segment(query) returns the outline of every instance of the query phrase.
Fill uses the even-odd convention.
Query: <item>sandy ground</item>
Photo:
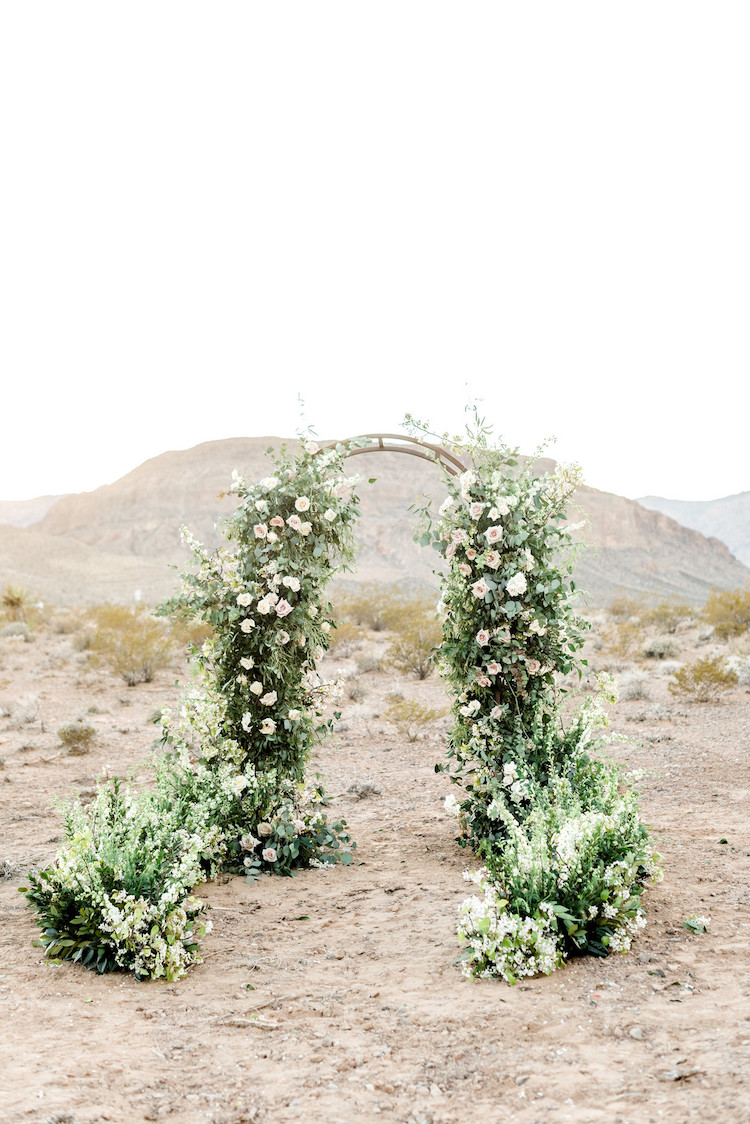
[[[721,705],[676,704],[666,690],[666,673],[652,663],[648,699],[619,704],[614,727],[640,741],[613,745],[611,753],[632,768],[644,768],[643,809],[665,859],[666,879],[647,893],[648,925],[631,954],[580,960],[554,975],[517,985],[466,980],[457,965],[456,908],[469,892],[461,876],[471,858],[453,842],[453,823],[441,808],[449,783],[432,768],[443,755],[440,723],[411,745],[379,716],[385,694],[395,687],[431,706],[442,704],[441,685],[377,672],[360,675],[365,698],[345,704],[340,734],[319,754],[337,814],[344,815],[358,844],[356,865],[251,883],[236,877],[203,888],[215,928],[203,943],[204,962],[173,985],[46,963],[34,946],[35,920],[19,890],[25,872],[51,860],[60,837],[60,818],[50,803],[55,793],[90,792],[100,771],[125,772],[148,754],[154,734],[149,715],[175,697],[176,664],[151,683],[130,689],[108,673],[91,669],[68,636],[40,631],[33,642],[0,641],[0,733],[0,857],[7,877],[0,881],[0,1120],[61,1124],[168,1119],[176,1124],[302,1121],[348,1122],[381,1119],[414,1124],[475,1122],[665,1122],[750,1120],[750,830],[747,814],[750,779],[750,694],[735,688]],[[99,731],[90,753],[76,757],[60,747],[56,729],[83,714]],[[710,932],[695,937],[681,925],[692,912],[711,916]],[[350,675],[355,661],[338,661]]]

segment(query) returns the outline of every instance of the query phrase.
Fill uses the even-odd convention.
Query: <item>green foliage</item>
[[[741,635],[750,628],[750,588],[744,589],[738,588],[732,591],[712,590],[705,604],[702,616],[712,627],[717,638],[724,639]]]
[[[71,754],[80,755],[87,753],[96,733],[94,727],[81,721],[63,725],[58,728],[58,736],[62,744],[66,746]]]
[[[172,655],[172,643],[164,624],[153,617],[145,607],[129,608],[120,605],[104,604],[90,610],[87,614],[91,630],[88,634],[88,646],[96,663],[106,665],[130,687],[142,682],[151,682],[157,670],[167,665]]]
[[[445,714],[444,710],[429,708],[413,699],[409,699],[391,692],[387,697],[388,706],[384,713],[386,720],[396,726],[399,733],[412,743],[417,741],[422,730],[427,726],[435,722]]]
[[[672,677],[668,685],[670,692],[696,702],[717,702],[725,692],[737,686],[739,680],[737,672],[728,666],[724,658],[714,657],[703,657],[677,670]]]

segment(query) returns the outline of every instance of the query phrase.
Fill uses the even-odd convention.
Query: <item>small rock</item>
[[[529,1079],[529,1075],[520,1075],[515,1078],[515,1083],[520,1086],[526,1083]]]
[[[630,1037],[636,1040],[643,1040],[646,1036],[647,1032],[643,1027],[635,1026],[630,1029],[629,1034]]]
[[[430,1094],[433,1096],[438,1096],[442,1095],[442,1091],[437,1084],[432,1084],[430,1087]]]

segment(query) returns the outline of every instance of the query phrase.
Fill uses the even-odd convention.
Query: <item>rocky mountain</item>
[[[55,495],[38,497],[29,500],[7,501],[0,500],[0,526],[5,524],[20,527],[30,526],[40,521],[54,504],[63,497]]]
[[[147,461],[110,486],[58,499],[35,524],[25,527],[0,526],[0,586],[10,581],[34,591],[47,602],[74,604],[132,600],[136,588],[152,604],[172,591],[177,579],[172,564],[188,558],[178,536],[183,522],[202,541],[213,547],[222,540],[217,524],[233,510],[234,498],[221,493],[229,486],[233,468],[258,479],[272,467],[264,454],[279,438],[234,438],[205,443],[188,450],[168,452]],[[576,578],[591,604],[604,604],[618,591],[654,599],[676,593],[694,602],[702,601],[712,586],[731,589],[750,581],[750,572],[723,544],[633,501],[584,486],[576,495],[579,511],[571,511],[572,520],[588,517],[589,527],[581,534],[592,545],[579,560]],[[445,494],[440,474],[433,464],[396,453],[369,452],[349,460],[352,473],[363,474],[358,569],[351,579],[435,584],[434,568],[439,556],[414,544],[415,515],[409,509],[427,495],[438,505]]]
[[[685,526],[699,531],[705,535],[715,537],[726,543],[732,553],[745,564],[750,566],[750,490],[711,501],[683,501],[654,496],[648,496],[637,501],[647,508],[661,512]]]

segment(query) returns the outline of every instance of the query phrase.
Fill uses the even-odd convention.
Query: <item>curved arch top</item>
[[[373,451],[393,451],[412,455],[435,463],[446,469],[452,475],[458,475],[466,471],[464,463],[450,451],[442,446],[424,441],[402,434],[385,434],[372,433],[360,435],[341,441],[328,442],[323,448],[332,448],[340,444],[346,444],[350,441],[367,441],[367,445],[361,445],[351,449],[346,453],[346,457]]]

